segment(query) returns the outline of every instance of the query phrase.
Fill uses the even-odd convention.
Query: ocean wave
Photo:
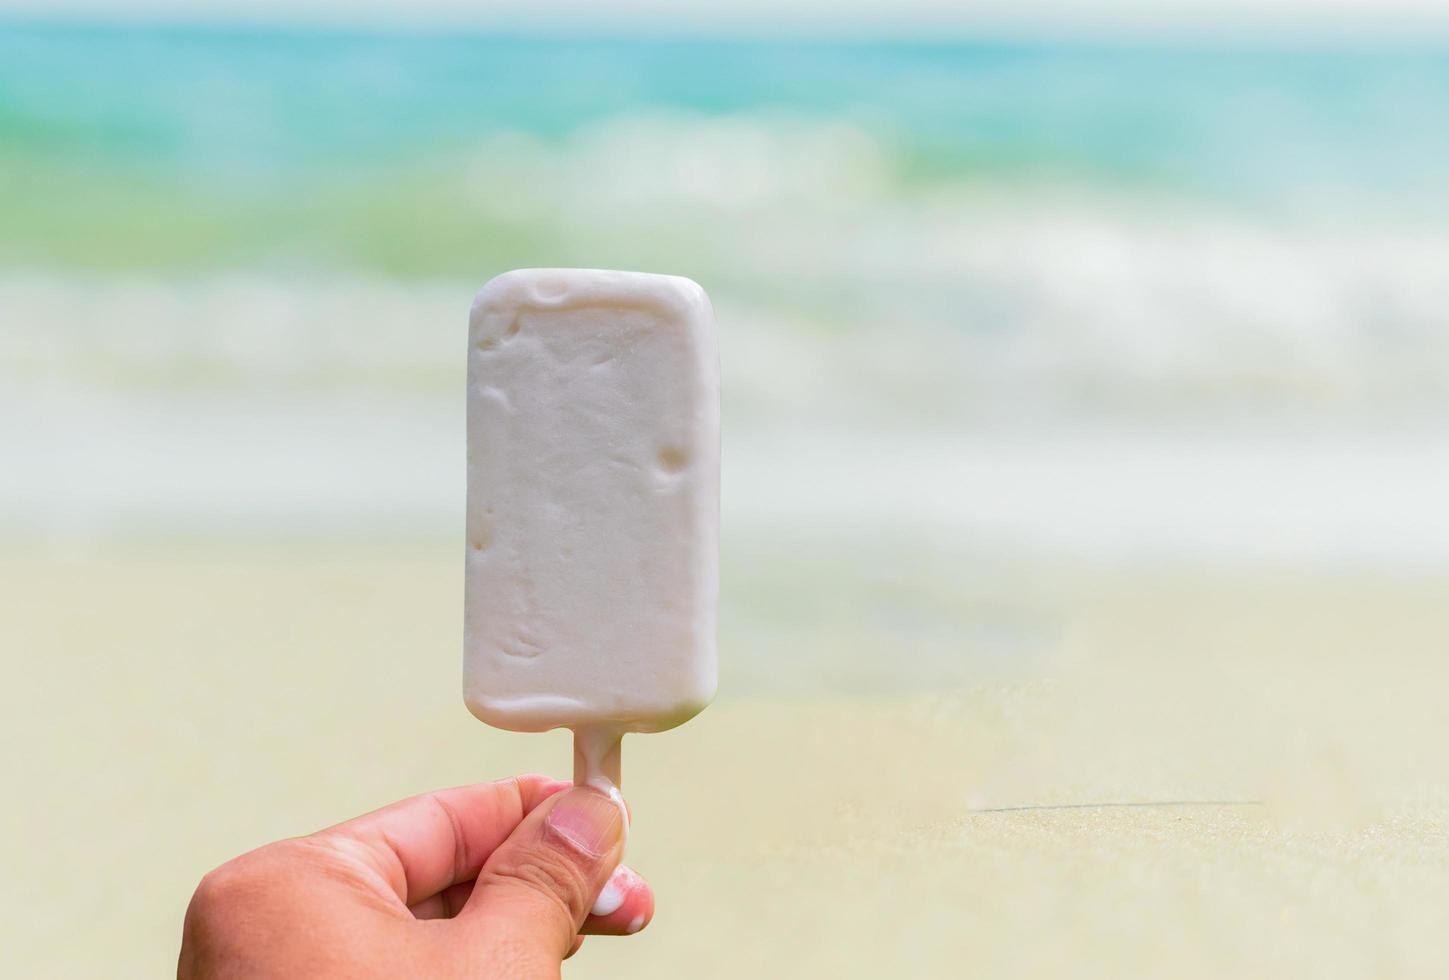
[[[1164,213],[1133,207],[1108,210],[1079,203],[936,201],[906,213],[898,203],[860,213],[850,222],[805,222],[766,209],[755,221],[711,225],[718,274],[708,275],[663,257],[627,265],[696,275],[716,297],[726,358],[737,369],[731,395],[741,415],[762,418],[786,409],[837,417],[968,419],[1014,413],[1296,410],[1371,415],[1449,407],[1449,232],[1403,228],[1289,227],[1216,213]],[[161,277],[45,271],[0,273],[0,374],[12,385],[57,379],[106,387],[352,389],[446,392],[457,384],[462,316],[469,296],[497,266],[471,280],[397,281],[334,275],[302,278],[250,272]],[[582,227],[603,221],[574,215]]]

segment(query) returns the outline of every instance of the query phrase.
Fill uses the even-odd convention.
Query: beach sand
[[[870,577],[848,562],[830,572],[736,549],[726,560],[721,697],[701,718],[671,733],[625,740],[623,781],[637,818],[627,860],[655,884],[658,916],[641,937],[591,939],[565,970],[571,976],[1413,977],[1438,975],[1449,958],[1449,724],[1440,708],[1449,620],[1445,581],[1434,576],[1014,568],[953,580],[949,563]],[[567,773],[568,735],[519,736],[488,730],[469,717],[459,698],[460,564],[453,546],[179,545],[68,559],[21,548],[0,561],[0,643],[12,677],[3,690],[12,794],[0,860],[8,872],[6,973],[18,976],[158,976],[173,969],[183,909],[199,876],[211,867],[261,842],[309,831],[418,791],[532,770]],[[782,601],[771,577],[834,573],[831,588],[801,586]]]

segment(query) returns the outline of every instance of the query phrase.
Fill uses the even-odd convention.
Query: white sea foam
[[[818,243],[764,217],[763,244],[740,237],[716,293],[733,411],[774,416],[783,411],[964,420],[1008,411],[1032,414],[1296,410],[1364,415],[1449,409],[1449,231],[1283,228],[1222,218],[944,204],[895,223],[878,213],[856,230],[815,227]],[[108,391],[221,393],[262,389],[323,400],[336,393],[375,390],[421,396],[452,392],[458,383],[460,314],[475,283],[396,284],[363,280],[291,281],[239,274],[191,280],[99,279],[10,273],[0,278],[0,377],[8,389],[34,390],[74,385]],[[814,256],[790,265],[771,248]],[[890,234],[908,223],[913,234]]]
[[[1279,225],[1221,211],[1165,214],[1130,205],[949,199],[864,207],[853,224],[834,211],[761,212],[756,230],[728,216],[716,296],[725,376],[725,526],[728,535],[769,528],[923,528],[1002,548],[1117,558],[1175,556],[1300,561],[1449,561],[1449,524],[1439,514],[1449,486],[1442,450],[1449,418],[1449,232],[1428,227]],[[58,541],[158,529],[192,532],[452,533],[461,522],[463,352],[467,303],[477,283],[289,280],[242,273],[183,280],[9,273],[0,278],[0,396],[7,477],[0,481],[0,529]],[[788,251],[796,257],[774,293],[767,273]]]

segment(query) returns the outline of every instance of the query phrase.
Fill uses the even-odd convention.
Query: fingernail
[[[620,809],[609,797],[591,789],[575,787],[557,796],[558,801],[547,814],[546,824],[573,845],[588,855],[596,857],[604,855],[622,838],[623,827]]]

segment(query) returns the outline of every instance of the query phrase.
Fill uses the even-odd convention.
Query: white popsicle
[[[569,727],[575,731],[575,780],[617,783],[621,734],[668,730],[700,712],[715,693],[718,570],[719,388],[713,317],[707,296],[696,283],[679,277],[593,270],[519,270],[496,277],[480,291],[471,312],[468,384],[468,485],[464,695],[471,712],[490,725],[523,732]]]

